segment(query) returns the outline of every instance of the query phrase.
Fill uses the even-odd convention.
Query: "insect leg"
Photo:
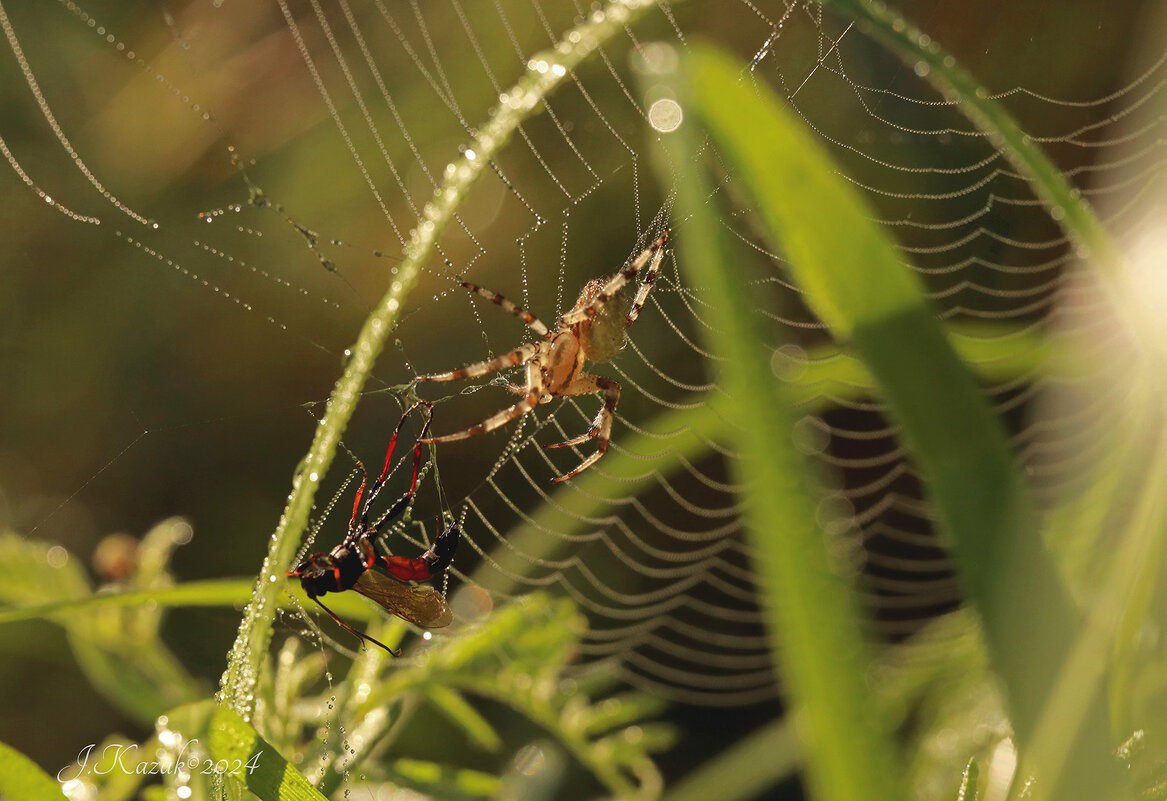
[[[399,657],[403,654],[399,648],[396,652],[376,639],[358,630],[343,620],[316,598],[312,598],[337,624],[346,629],[362,640],[372,642],[386,651],[394,657]]]
[[[382,473],[373,485],[362,513],[362,521],[367,523],[367,513],[381,491],[390,469],[393,452],[400,432],[408,416],[417,408],[423,406],[427,409],[428,415],[414,447],[410,488],[406,495],[395,504],[390,511],[381,517],[375,527],[379,527],[381,523],[391,518],[405,508],[416,492],[421,460],[422,440],[428,432],[432,419],[432,405],[425,401],[419,401],[407,410],[397,425],[388,446]]]

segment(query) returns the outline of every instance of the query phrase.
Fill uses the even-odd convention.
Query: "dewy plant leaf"
[[[832,163],[796,120],[767,89],[744,79],[741,65],[707,46],[694,46],[686,65],[687,100],[757,207],[761,221],[786,257],[808,303],[841,342],[849,343],[872,372],[907,445],[924,476],[942,528],[950,538],[966,594],[981,616],[996,672],[1004,682],[1019,735],[1027,737],[1058,664],[1068,647],[1076,624],[1073,609],[1041,539],[1036,514],[1000,426],[937,323],[917,281],[857,195],[836,173]]]
[[[729,463],[741,490],[743,517],[755,554],[754,565],[775,663],[780,667],[786,700],[802,745],[810,796],[827,801],[891,801],[905,797],[900,759],[888,726],[878,713],[870,686],[871,649],[847,566],[820,523],[827,504],[809,461],[797,448],[792,434],[795,420],[792,388],[776,379],[771,364],[773,346],[767,343],[764,317],[757,313],[752,276],[743,275],[710,200],[714,193],[700,159],[702,138],[690,122],[657,149],[658,174],[676,181],[678,255],[685,277],[718,313],[709,321],[708,348],[718,355],[718,372],[729,420],[728,437],[739,457]],[[723,56],[703,46],[693,46],[681,75],[697,84],[706,77],[734,86],[738,75]],[[773,132],[736,93],[723,105],[702,94],[701,119],[707,123],[714,114],[745,113],[750,137],[763,148]],[[699,92],[686,84],[679,87],[683,102],[691,108]],[[799,142],[791,156],[797,160],[806,144]]]
[[[324,797],[243,719],[227,707],[218,706],[212,716],[209,747],[215,761],[225,761],[230,766],[239,766],[235,772],[249,790],[263,801],[324,801]]]

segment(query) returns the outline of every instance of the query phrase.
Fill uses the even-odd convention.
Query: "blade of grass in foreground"
[[[756,206],[777,247],[783,252],[808,304],[842,342],[849,342],[872,372],[909,449],[924,476],[944,533],[950,537],[965,592],[981,616],[995,669],[1005,685],[1015,726],[1023,740],[1030,734],[1061,657],[1067,652],[1076,625],[1073,609],[1039,535],[1037,517],[999,425],[938,325],[916,279],[854,191],[836,175],[834,166],[791,114],[764,88],[743,80],[742,66],[709,46],[694,46],[686,62],[688,108],[696,112]]]
[[[786,697],[801,745],[812,797],[826,801],[898,801],[906,796],[901,766],[890,731],[879,714],[870,688],[871,656],[854,589],[845,577],[846,567],[820,525],[824,500],[808,460],[797,449],[792,434],[795,418],[792,388],[777,379],[771,367],[772,347],[767,342],[751,282],[729,259],[733,248],[708,199],[713,194],[705,172],[692,156],[700,151],[700,137],[689,123],[653,152],[659,173],[665,181],[675,180],[677,253],[688,283],[699,288],[711,310],[707,347],[716,353],[719,383],[726,395],[723,405],[732,421],[726,434],[740,457],[730,463],[740,486],[744,520],[755,555],[754,563],[776,666],[780,667]],[[721,64],[704,47],[692,53],[695,73]]]
[[[766,725],[700,765],[667,792],[662,801],[707,801],[712,798],[721,801],[740,801],[757,797],[778,782],[794,776],[800,765],[799,753],[793,728],[788,718]]]
[[[34,619],[48,619],[96,610],[139,605],[149,603],[162,607],[194,608],[199,607],[237,607],[246,603],[251,596],[254,580],[245,578],[192,581],[165,588],[124,592],[102,592],[76,599],[41,604],[0,608],[0,625]],[[382,616],[370,605],[342,595],[330,604],[346,617],[361,620],[375,620]],[[297,585],[289,585],[288,589],[299,601],[299,606],[277,599],[277,607],[287,609],[302,608],[311,613],[318,613],[305,603],[307,599]]]

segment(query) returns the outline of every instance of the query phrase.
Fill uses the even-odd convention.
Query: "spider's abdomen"
[[[629,291],[630,285],[625,285],[597,310],[596,314],[589,320],[579,323],[579,337],[586,359],[593,362],[605,362],[613,358],[626,344],[627,317],[631,309],[634,293]],[[577,304],[577,308],[590,303],[606,285],[607,281],[601,280],[592,280],[584,289]]]

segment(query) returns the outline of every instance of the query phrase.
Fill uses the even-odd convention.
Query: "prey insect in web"
[[[453,616],[444,596],[432,586],[409,582],[424,582],[440,574],[450,565],[462,533],[452,524],[437,535],[429,549],[417,558],[377,554],[375,541],[383,527],[406,511],[416,492],[421,464],[422,439],[414,444],[411,480],[408,492],[377,519],[370,521],[369,512],[391,474],[392,458],[402,428],[412,412],[421,407],[426,408],[427,418],[418,437],[425,437],[432,419],[432,406],[422,400],[406,410],[390,439],[382,472],[371,486],[363,506],[361,502],[368,484],[368,475],[361,461],[356,461],[364,476],[355,498],[346,538],[330,551],[310,554],[286,576],[299,579],[304,592],[338,624],[362,640],[371,642],[396,656],[402,655],[344,621],[319,599],[325,594],[353,590],[377,603],[392,614],[424,628],[439,628],[451,624]]]
[[[627,329],[637,320],[650,292],[664,256],[669,231],[665,229],[653,243],[611,278],[591,280],[583,289],[574,307],[560,318],[553,330],[529,312],[497,293],[464,281],[461,286],[486,298],[523,321],[541,340],[523,345],[506,354],[445,373],[420,376],[414,380],[442,382],[471,378],[522,364],[526,366],[525,385],[510,384],[508,388],[523,399],[465,431],[421,440],[435,443],[456,441],[492,431],[556,397],[602,394],[604,403],[590,428],[582,435],[545,447],[554,448],[577,446],[596,439],[596,450],[572,470],[553,480],[559,483],[577,475],[601,458],[609,446],[615,410],[620,398],[621,386],[611,378],[582,372],[586,361],[601,363],[611,360],[627,343]],[[642,269],[646,271],[633,297],[629,290],[632,281]]]

